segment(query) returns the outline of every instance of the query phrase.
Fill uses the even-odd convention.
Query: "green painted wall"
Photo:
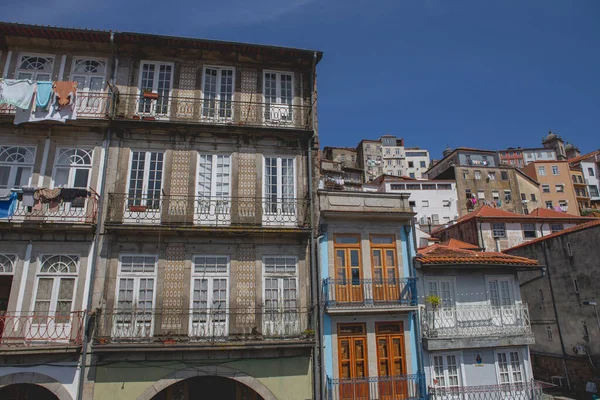
[[[225,366],[245,373],[255,378],[268,388],[279,400],[306,400],[312,397],[312,382],[310,357],[305,356],[262,359],[247,359],[234,361],[220,360],[209,360],[181,362],[165,361],[141,361],[121,362],[97,367],[94,388],[94,400],[136,400],[147,389],[158,381],[180,370],[187,369],[197,366]]]

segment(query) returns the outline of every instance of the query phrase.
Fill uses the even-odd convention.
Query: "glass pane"
[[[103,89],[103,78],[101,77],[91,77],[90,80],[90,91],[97,92],[102,91]]]
[[[335,237],[335,243],[340,244],[358,244],[360,239],[356,236],[342,236],[338,235],[336,236]]]
[[[9,179],[11,168],[12,167],[6,166],[0,166],[0,188],[9,188]]]
[[[69,172],[69,168],[56,168],[55,177],[55,184],[54,182],[55,187],[67,187],[68,185]]]
[[[88,186],[88,179],[90,170],[88,169],[76,169],[75,171],[75,175],[73,187],[80,188],[87,188]]]
[[[359,266],[360,264],[359,258],[359,254],[358,250],[350,250],[350,266],[355,267]]]
[[[378,267],[382,266],[381,254],[381,250],[377,249],[378,250],[373,250],[372,255],[373,253],[373,265],[374,267]]]
[[[393,236],[374,236],[371,238],[371,242],[374,244],[393,244]]]
[[[53,278],[40,278],[38,282],[37,300],[50,300],[51,298],[52,289],[53,283]]]
[[[75,279],[66,279],[64,278],[60,280],[60,281],[58,297],[59,300],[69,300],[69,301],[73,298]]]
[[[388,267],[393,266],[395,266],[395,252],[392,250],[386,250],[386,264]]]

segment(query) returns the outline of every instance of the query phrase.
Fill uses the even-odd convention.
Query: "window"
[[[499,278],[492,278],[488,279],[488,292],[490,303],[493,307],[510,306],[514,304],[514,298],[512,293],[512,289],[513,283],[512,279],[508,277],[503,277]]]
[[[526,205],[524,205],[523,208],[523,214],[528,215],[529,213],[529,211]]]
[[[420,166],[421,168],[425,168],[426,166],[426,162],[424,161],[420,161]]]
[[[432,222],[432,224],[437,225],[439,224],[439,215],[437,214],[432,214],[431,218]]]
[[[433,359],[432,378],[434,387],[451,388],[458,388],[460,385],[460,364],[458,360],[458,356],[454,354],[442,354],[438,355],[434,355]]]
[[[582,321],[582,325],[584,337],[589,337],[589,331],[587,325],[585,321]]]
[[[574,289],[575,294],[579,294],[579,289],[577,279],[573,279],[573,283]]]
[[[382,148],[381,146],[376,146],[376,150],[377,152],[381,152]]]
[[[427,200],[422,200],[422,207],[429,207],[429,201]]]
[[[545,201],[545,204],[546,208],[551,209],[553,209],[553,202],[551,201]]]
[[[335,258],[334,262],[336,283],[340,286],[337,292],[337,301],[347,302],[350,301],[363,301],[362,284],[362,269],[360,245],[360,239],[358,235],[334,235],[334,248]]]
[[[435,296],[441,298],[441,307],[453,307],[455,303],[454,281],[449,278],[438,278],[436,279],[427,279],[426,284],[427,296]]]
[[[550,186],[547,184],[543,184],[542,187],[542,192],[545,193],[550,193]]]
[[[405,190],[405,184],[391,184],[390,187],[391,190]]]
[[[573,183],[577,183],[577,180],[576,175],[572,175],[572,179]]]
[[[56,188],[88,188],[90,185],[89,179],[92,166],[92,149],[85,149],[77,148],[75,149],[58,149],[57,158],[54,168],[53,177],[53,186]]]
[[[515,161],[516,160],[512,159],[510,161],[509,159],[509,163],[512,165],[515,165]]]
[[[421,185],[419,184],[406,184],[407,191],[408,190],[419,190],[421,189]]]
[[[510,202],[512,199],[511,191],[507,190],[505,190],[504,193],[504,198],[506,202]]]
[[[398,274],[396,250],[396,239],[394,235],[372,235],[370,239],[370,245],[372,265],[372,275],[375,284],[373,288],[373,301],[397,301],[400,297],[400,288],[397,282]]]
[[[232,105],[234,86],[234,68],[212,67],[204,67],[204,77],[202,90],[203,96],[203,104],[202,113],[203,117],[207,117],[232,118]]]
[[[588,172],[589,176],[593,176],[591,177],[595,176],[594,173],[594,169],[590,167],[588,167]]]
[[[564,213],[565,212],[566,212],[568,208],[567,203],[567,201],[565,200],[559,200],[559,205]]]
[[[491,171],[491,172],[488,173],[488,178],[491,180],[496,180],[496,172]]]
[[[500,196],[499,198],[499,192],[497,190],[493,190],[492,192],[492,196],[493,200],[499,200]]]
[[[411,172],[409,174],[410,179],[411,178],[415,178],[415,173]]]
[[[141,62],[139,81],[140,98],[139,103],[138,112],[154,115],[165,115],[169,113],[170,97],[173,81],[173,64],[168,63],[148,62]],[[142,95],[146,92],[158,93],[158,99],[154,100],[150,99],[145,99]]]
[[[36,149],[32,147],[6,146],[0,146],[0,189],[5,189],[18,188],[31,185],[31,179],[33,168],[34,158]]]
[[[521,199],[522,201],[526,201],[527,200],[526,195],[525,193],[521,193]]]
[[[600,197],[599,190],[598,191],[598,186],[594,185],[589,185],[590,198],[591,197]]]
[[[386,155],[390,155],[391,154],[391,150],[390,148],[386,148],[385,151]]]
[[[368,370],[367,351],[367,340],[365,324],[338,324],[338,353],[339,377],[350,382],[354,379],[359,379],[361,380],[369,375]],[[350,393],[361,392],[367,389],[361,381],[357,383],[345,383]]]
[[[408,168],[413,168],[414,166],[414,162],[410,161],[408,163]]]
[[[395,155],[400,155],[400,149],[396,148],[398,149],[395,149]]]
[[[559,175],[559,170],[558,166],[554,165],[552,167],[552,174],[555,175]]]
[[[371,146],[370,144],[366,144],[365,147],[366,150],[370,150]]]
[[[438,190],[450,190],[452,189],[452,185],[450,184],[438,184],[437,187]]]
[[[546,171],[545,166],[538,166],[538,173],[540,176],[544,176],[546,175]]]
[[[559,184],[555,185],[556,192],[561,193],[565,192],[564,191],[564,185],[562,184]]]
[[[409,206],[412,208],[416,207],[416,202],[414,201],[409,201]]]
[[[377,351],[377,363],[380,376],[398,376],[403,374],[406,370],[404,348],[404,331],[402,322],[379,322],[375,324]],[[388,394],[396,398],[402,392],[402,388],[390,386],[384,387],[380,387],[380,398],[387,398]]]
[[[4,254],[0,254],[0,274],[11,274],[13,273],[16,260],[16,256],[14,255]]]
[[[535,194],[532,193],[530,196],[532,202],[538,201],[536,199],[536,198]]]
[[[496,238],[505,238],[506,236],[506,231],[505,224],[503,223],[493,223],[492,225],[492,229],[493,237]]]
[[[266,106],[265,107],[265,119],[268,121],[292,121],[293,87],[293,77],[291,73],[275,72],[270,72],[266,71],[264,74],[264,94]]]
[[[468,179],[469,171],[467,170],[463,170],[462,173],[463,179]]]
[[[508,352],[498,352],[496,353],[499,378],[499,384],[511,384],[524,382],[524,369],[520,357],[520,353],[517,351],[512,351]]]
[[[485,199],[485,194],[484,190],[478,190],[478,191],[477,195],[478,199]]]
[[[22,55],[19,61],[19,65],[16,72],[16,79],[28,79],[34,81],[51,81],[53,68],[54,57],[50,56],[34,55]]]
[[[476,180],[480,180],[481,178],[481,172],[476,170],[475,172],[474,170],[474,176]]]
[[[526,239],[532,238],[536,238],[536,233],[535,224],[531,223],[524,223],[526,224],[522,224],[523,237]]]
[[[443,203],[443,207],[450,207],[451,205],[451,201],[449,200],[444,200],[442,201]]]
[[[547,326],[546,328],[547,338],[548,340],[552,340],[553,336],[552,335],[552,330],[550,326]]]
[[[212,218],[220,219],[225,216],[229,216],[229,209],[231,162],[229,155],[221,155],[199,154],[198,156],[197,197],[198,195],[197,211],[201,214],[203,219],[208,215]]]
[[[583,177],[581,175],[577,175],[578,182],[581,184],[583,183]]]
[[[539,290],[540,298],[540,303],[544,303],[545,302],[543,289],[540,288]]]
[[[104,84],[106,73],[106,60],[99,59],[78,58],[74,59],[71,74],[71,80],[77,82],[78,86],[78,92],[102,92],[104,89]],[[89,105],[93,105],[92,101]]]
[[[128,206],[144,206],[150,209],[159,209],[162,187],[164,153],[160,152],[146,151],[132,151],[131,156],[130,171],[130,175],[128,187]]]
[[[501,179],[504,180],[508,180],[508,173],[505,171],[501,171]]]
[[[387,160],[387,165],[390,166],[392,166],[392,160],[390,159]]]
[[[69,323],[73,309],[73,305],[75,290],[75,286],[78,270],[79,255],[45,255],[40,257],[40,268],[38,273],[34,306],[34,315],[40,318],[39,323],[45,323],[49,320],[59,323]]]
[[[295,161],[293,158],[273,157],[265,157],[265,168],[264,191],[267,213],[278,213],[291,214],[295,213]]]
[[[425,190],[435,190],[436,188],[436,184],[422,184],[422,189]]]
[[[192,282],[192,297],[191,336],[196,337],[202,337],[206,336],[217,337],[223,337],[227,335],[227,331],[228,325],[227,320],[228,316],[227,309],[229,304],[228,299],[229,257],[221,255],[202,255],[193,258]]]

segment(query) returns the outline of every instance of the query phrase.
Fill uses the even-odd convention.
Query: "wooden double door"
[[[407,381],[400,377],[405,374],[405,359],[403,325],[401,322],[384,322],[376,324],[376,333],[375,337],[377,350],[377,360],[378,378],[369,380],[368,363],[368,351],[366,329],[365,324],[338,324],[338,351],[340,380],[339,385],[339,400],[367,400],[371,398],[377,398],[381,400],[398,400],[408,398],[408,392]]]

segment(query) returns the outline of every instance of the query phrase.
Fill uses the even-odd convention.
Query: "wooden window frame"
[[[395,234],[371,234],[369,237],[369,251],[372,279],[372,295],[374,301],[394,301],[400,299],[400,284],[399,286],[400,272],[398,263],[397,246],[397,238]],[[376,281],[375,265],[373,251],[380,250],[381,254],[381,264],[383,284],[378,284]],[[387,264],[387,257],[386,252],[391,249],[393,252],[395,275],[394,277],[388,276],[388,269],[390,268]],[[391,238],[391,243],[374,243],[374,238]],[[395,279],[395,283],[389,281]]]
[[[337,283],[336,292],[336,298],[342,302],[364,302],[364,296],[363,281],[364,277],[362,257],[361,234],[334,234],[333,242],[334,250],[334,276]],[[353,284],[350,250],[358,250],[358,257],[359,285]],[[340,267],[337,262],[337,250],[343,250],[345,255],[346,262],[345,269],[345,283],[338,275],[338,271]],[[357,239],[357,243],[335,243],[339,237],[352,237]]]

